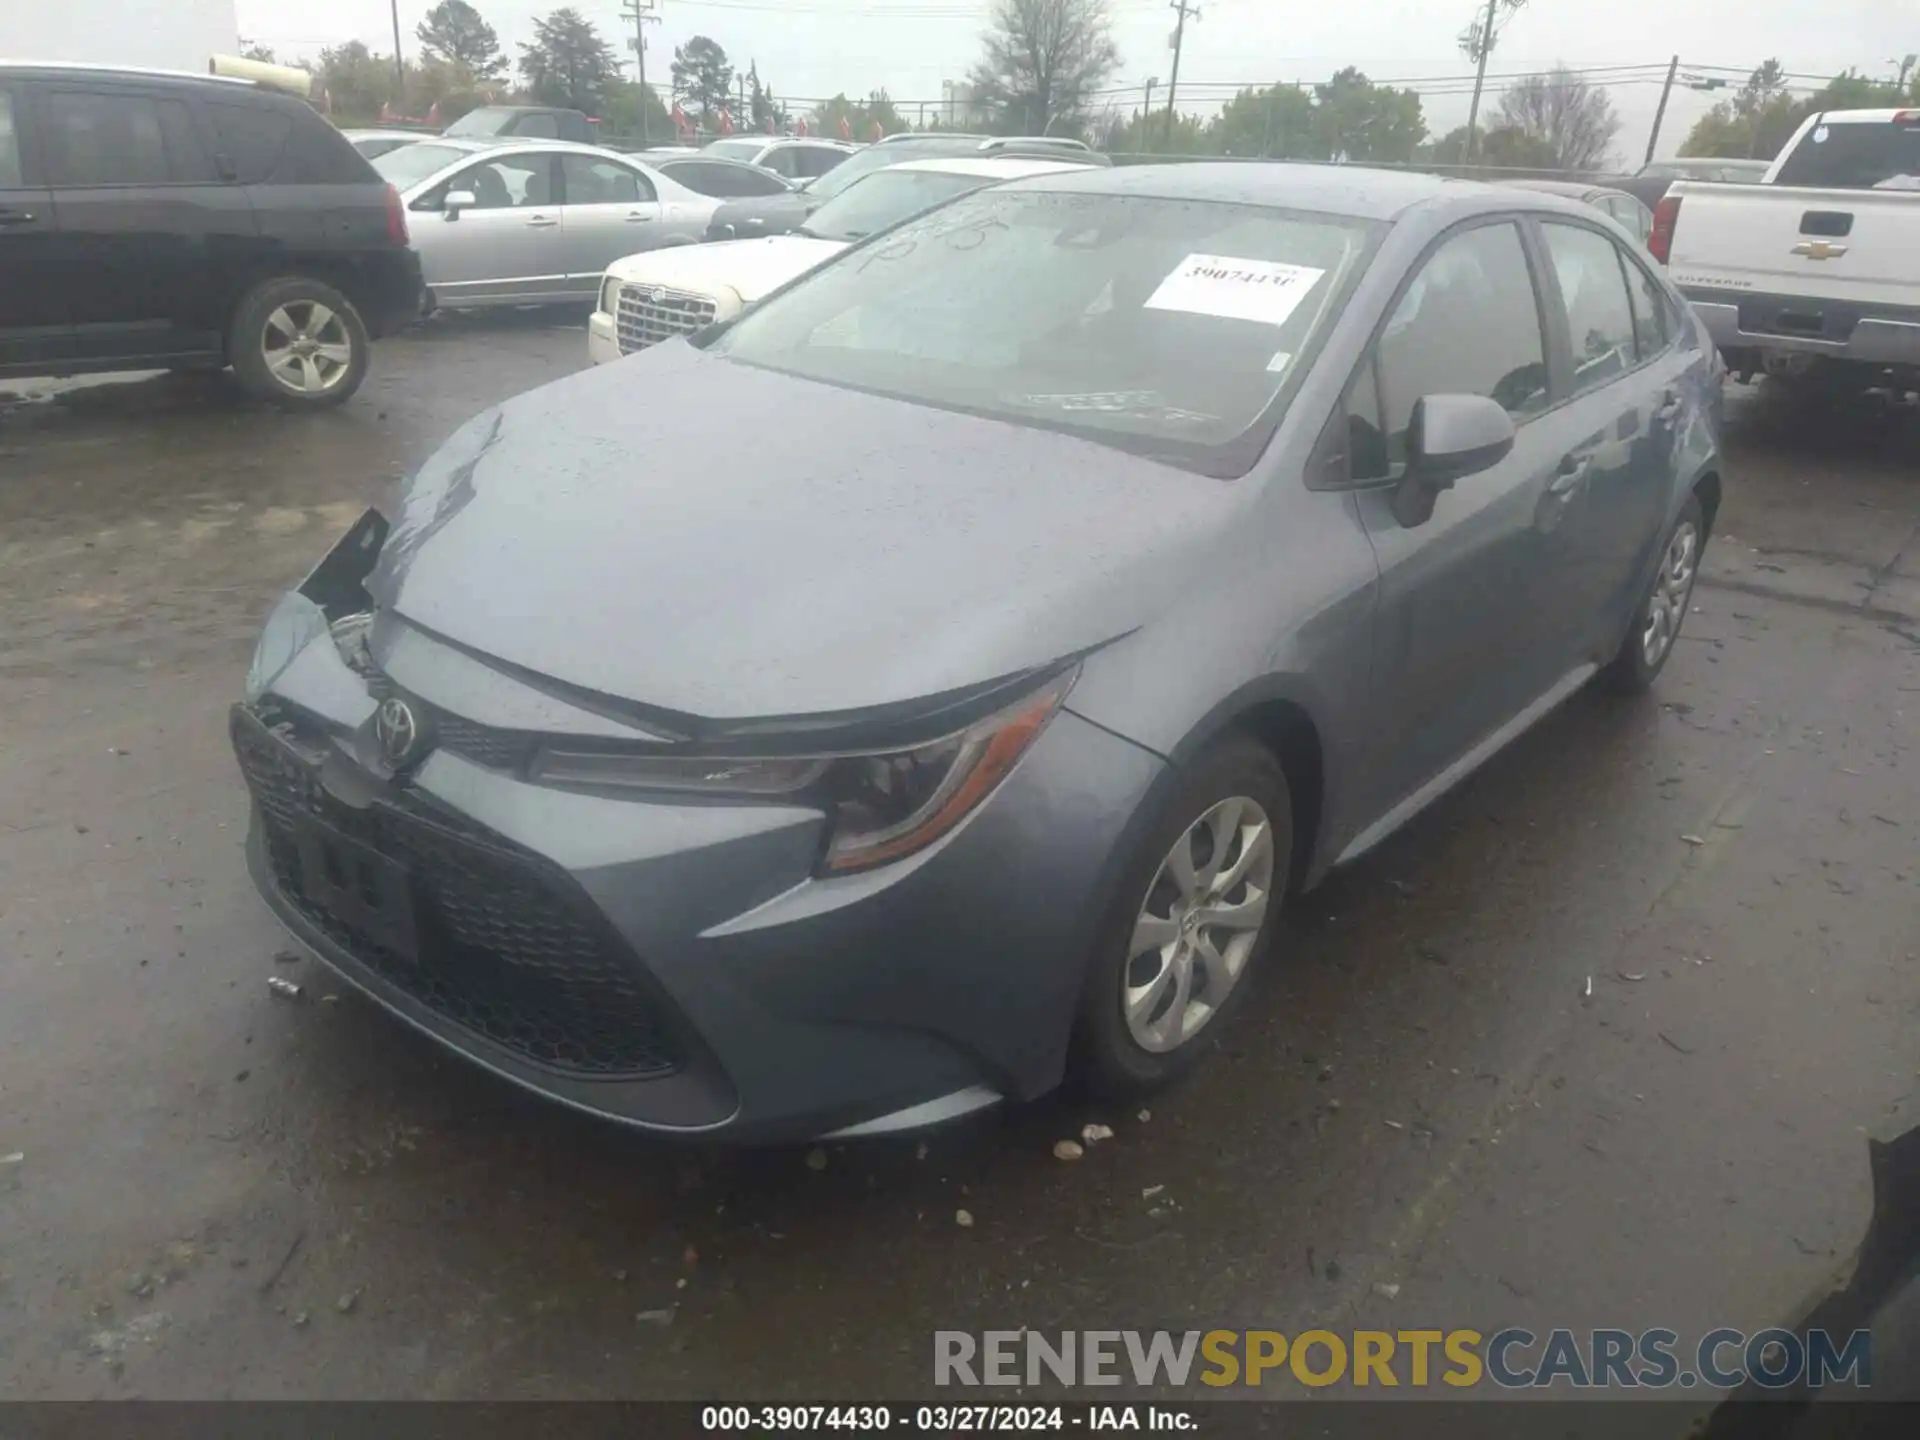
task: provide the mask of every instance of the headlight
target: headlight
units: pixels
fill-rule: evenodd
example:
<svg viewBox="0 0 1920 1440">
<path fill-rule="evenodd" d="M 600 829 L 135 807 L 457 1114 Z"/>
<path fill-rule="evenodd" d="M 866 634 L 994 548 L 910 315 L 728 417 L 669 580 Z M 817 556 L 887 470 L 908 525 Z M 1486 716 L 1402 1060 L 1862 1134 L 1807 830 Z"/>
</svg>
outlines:
<svg viewBox="0 0 1920 1440">
<path fill-rule="evenodd" d="M 947 737 L 908 749 L 867 754 L 763 758 L 701 758 L 546 750 L 535 765 L 536 781 L 684 794 L 787 800 L 824 809 L 830 817 L 830 838 L 821 866 L 827 873 L 849 873 L 900 860 L 925 848 L 956 827 L 1008 775 L 1057 711 L 1077 675 L 1076 669 L 1056 677 L 1013 704 Z"/>
<path fill-rule="evenodd" d="M 617 314 L 618 297 L 622 282 L 609 276 L 603 282 L 601 289 L 598 308 L 603 312 L 609 314 Z"/>
<path fill-rule="evenodd" d="M 289 591 L 282 595 L 270 614 L 257 643 L 245 680 L 244 694 L 248 702 L 257 701 L 295 658 L 311 641 L 329 629 L 327 618 L 319 606 L 297 591 Z"/>
</svg>

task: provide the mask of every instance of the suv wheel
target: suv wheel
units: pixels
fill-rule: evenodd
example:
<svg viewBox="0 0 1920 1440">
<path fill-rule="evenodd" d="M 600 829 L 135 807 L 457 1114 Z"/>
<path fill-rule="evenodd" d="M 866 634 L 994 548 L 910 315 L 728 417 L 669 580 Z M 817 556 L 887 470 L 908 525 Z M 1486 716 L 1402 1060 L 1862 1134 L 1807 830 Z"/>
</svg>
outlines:
<svg viewBox="0 0 1920 1440">
<path fill-rule="evenodd" d="M 347 298 L 322 282 L 304 278 L 280 278 L 260 283 L 244 297 L 234 316 L 228 351 L 236 377 L 249 393 L 291 408 L 316 409 L 342 403 L 360 387 L 368 365 L 369 340 L 362 319 Z"/>
</svg>

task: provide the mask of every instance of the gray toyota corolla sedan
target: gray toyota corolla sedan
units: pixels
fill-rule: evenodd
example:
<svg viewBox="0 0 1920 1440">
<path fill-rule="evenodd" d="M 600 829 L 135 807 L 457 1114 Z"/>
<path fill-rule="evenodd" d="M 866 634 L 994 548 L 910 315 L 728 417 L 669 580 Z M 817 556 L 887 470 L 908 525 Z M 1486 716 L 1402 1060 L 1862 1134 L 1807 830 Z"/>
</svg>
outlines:
<svg viewBox="0 0 1920 1440">
<path fill-rule="evenodd" d="M 1285 896 L 1374 845 L 1590 679 L 1640 691 L 1668 661 L 1721 493 L 1719 363 L 1687 308 L 1626 234 L 1591 209 L 1547 195 L 1358 168 L 1202 165 L 1069 172 L 977 192 L 858 245 L 725 325 L 544 386 L 474 418 L 420 469 L 391 519 L 370 512 L 274 612 L 231 727 L 254 803 L 251 872 L 285 926 L 344 977 L 427 1034 L 499 1074 L 572 1106 L 657 1131 L 761 1139 L 885 1133 L 1044 1093 L 1074 1064 L 1107 1093 L 1144 1090 L 1175 1075 L 1227 1027 L 1262 964 Z"/>
</svg>

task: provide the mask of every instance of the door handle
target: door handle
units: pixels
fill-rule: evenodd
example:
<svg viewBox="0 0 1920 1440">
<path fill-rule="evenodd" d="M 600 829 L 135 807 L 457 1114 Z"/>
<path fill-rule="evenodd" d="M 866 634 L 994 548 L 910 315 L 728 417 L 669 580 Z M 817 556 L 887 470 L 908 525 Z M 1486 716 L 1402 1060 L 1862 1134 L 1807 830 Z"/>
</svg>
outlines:
<svg viewBox="0 0 1920 1440">
<path fill-rule="evenodd" d="M 0 208 L 0 225 L 22 225 L 34 223 L 36 217 L 34 212 L 10 208 Z"/>
<path fill-rule="evenodd" d="M 1669 423 L 1678 417 L 1683 407 L 1683 401 L 1677 393 L 1667 392 L 1662 402 L 1654 413 L 1654 419 L 1660 423 Z"/>
<path fill-rule="evenodd" d="M 1570 454 L 1562 459 L 1548 487 L 1548 493 L 1557 496 L 1565 496 L 1576 490 L 1588 475 L 1594 461 L 1591 454 L 1577 456 Z"/>
<path fill-rule="evenodd" d="M 550 228 L 559 224 L 559 219 L 542 215 L 535 215 L 528 218 L 524 223 L 531 228 Z"/>
<path fill-rule="evenodd" d="M 627 223 L 643 223 L 652 221 L 654 217 L 650 214 L 643 212 L 629 212 L 624 218 Z"/>
</svg>

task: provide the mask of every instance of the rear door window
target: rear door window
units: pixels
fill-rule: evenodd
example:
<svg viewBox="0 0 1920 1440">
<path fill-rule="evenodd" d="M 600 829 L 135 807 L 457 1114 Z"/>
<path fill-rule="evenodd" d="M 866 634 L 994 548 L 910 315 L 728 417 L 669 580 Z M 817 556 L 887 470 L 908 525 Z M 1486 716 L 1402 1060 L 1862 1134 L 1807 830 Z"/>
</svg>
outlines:
<svg viewBox="0 0 1920 1440">
<path fill-rule="evenodd" d="M 1638 358 L 1644 361 L 1665 348 L 1673 336 L 1671 308 L 1665 291 L 1637 262 L 1623 256 L 1623 264 L 1628 280 Z"/>
<path fill-rule="evenodd" d="M 777 179 L 752 168 L 709 161 L 668 162 L 659 168 L 671 178 L 699 194 L 720 198 L 746 198 L 784 193 L 786 189 Z"/>
<path fill-rule="evenodd" d="M 164 185 L 174 182 L 158 102 L 144 96 L 58 91 L 48 94 L 44 110 L 43 152 L 50 182 L 57 187 L 77 188 L 124 185 Z"/>
<path fill-rule="evenodd" d="M 795 146 L 780 146 L 767 151 L 757 163 L 789 179 L 805 178 L 808 174 L 820 172 L 803 169 L 803 150 L 807 147 Z"/>
<path fill-rule="evenodd" d="M 0 90 L 0 188 L 16 188 L 24 185 L 24 169 L 12 95 L 4 90 Z"/>
<path fill-rule="evenodd" d="M 1574 368 L 1574 393 L 1585 393 L 1609 383 L 1637 364 L 1635 324 L 1622 265 L 1626 263 L 1615 242 L 1597 231 L 1554 221 L 1543 221 L 1541 226 L 1558 285 L 1568 325 Z"/>
<path fill-rule="evenodd" d="M 616 162 L 578 154 L 567 154 L 561 157 L 561 171 L 564 182 L 564 202 L 568 205 L 608 204 L 649 202 L 656 199 L 652 185 L 635 171 Z"/>
<path fill-rule="evenodd" d="M 848 153 L 829 146 L 797 146 L 800 152 L 798 173 L 801 178 L 814 177 L 825 174 L 846 159 Z"/>
</svg>

